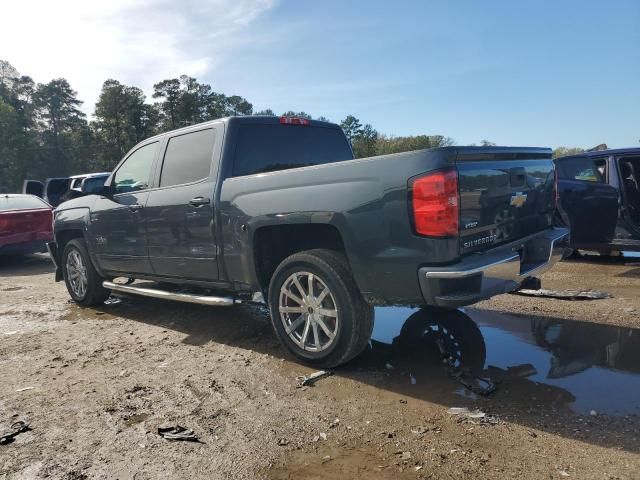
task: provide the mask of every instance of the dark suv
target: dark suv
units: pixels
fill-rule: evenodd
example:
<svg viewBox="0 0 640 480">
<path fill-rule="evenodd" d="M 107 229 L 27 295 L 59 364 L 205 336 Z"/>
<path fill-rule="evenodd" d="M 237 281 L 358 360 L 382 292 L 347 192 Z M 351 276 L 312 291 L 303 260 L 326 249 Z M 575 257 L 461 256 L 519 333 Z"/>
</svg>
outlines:
<svg viewBox="0 0 640 480">
<path fill-rule="evenodd" d="M 578 249 L 595 251 L 605 254 L 640 251 L 640 148 L 631 148 L 590 152 L 559 158 L 555 160 L 559 177 L 560 209 L 563 223 L 571 228 L 571 247 Z"/>
</svg>

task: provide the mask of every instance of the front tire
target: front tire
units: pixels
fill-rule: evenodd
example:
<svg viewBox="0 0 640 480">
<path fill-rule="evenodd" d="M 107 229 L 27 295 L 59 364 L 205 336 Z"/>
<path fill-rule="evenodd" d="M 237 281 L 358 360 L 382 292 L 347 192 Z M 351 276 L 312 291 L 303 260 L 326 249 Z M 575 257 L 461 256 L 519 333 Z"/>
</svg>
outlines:
<svg viewBox="0 0 640 480">
<path fill-rule="evenodd" d="M 365 302 L 356 284 L 344 255 L 330 250 L 317 249 L 296 253 L 288 257 L 278 266 L 271 279 L 268 297 L 272 323 L 275 331 L 282 344 L 299 359 L 308 364 L 323 368 L 332 368 L 347 362 L 362 352 L 370 339 L 373 327 L 373 308 Z"/>
<path fill-rule="evenodd" d="M 83 239 L 73 239 L 66 244 L 62 256 L 62 268 L 64 281 L 71 298 L 80 305 L 85 306 L 89 306 L 102 304 L 109 297 L 110 291 L 102 287 L 102 278 L 99 276 L 92 263 L 85 245 Z"/>
</svg>

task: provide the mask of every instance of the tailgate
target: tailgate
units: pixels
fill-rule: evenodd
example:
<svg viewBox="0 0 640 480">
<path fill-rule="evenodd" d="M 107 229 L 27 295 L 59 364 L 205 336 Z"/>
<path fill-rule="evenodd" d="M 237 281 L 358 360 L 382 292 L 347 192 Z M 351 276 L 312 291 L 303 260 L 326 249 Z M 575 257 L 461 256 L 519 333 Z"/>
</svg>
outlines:
<svg viewBox="0 0 640 480">
<path fill-rule="evenodd" d="M 507 243 L 548 228 L 553 225 L 553 212 L 555 208 L 555 179 L 554 166 L 549 149 L 524 149 L 495 147 L 483 149 L 461 149 L 457 156 L 456 163 L 459 175 L 460 207 L 460 253 L 465 254 L 488 249 L 500 244 Z"/>
</svg>

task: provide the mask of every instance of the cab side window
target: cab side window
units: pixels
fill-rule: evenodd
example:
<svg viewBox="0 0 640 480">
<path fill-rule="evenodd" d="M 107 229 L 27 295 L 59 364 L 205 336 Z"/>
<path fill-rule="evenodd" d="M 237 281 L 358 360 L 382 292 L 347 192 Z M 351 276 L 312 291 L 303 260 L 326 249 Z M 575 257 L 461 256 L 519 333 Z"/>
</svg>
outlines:
<svg viewBox="0 0 640 480">
<path fill-rule="evenodd" d="M 151 176 L 151 170 L 158 146 L 158 142 L 153 142 L 139 148 L 130 155 L 115 173 L 113 183 L 114 190 L 116 194 L 148 189 Z"/>
<path fill-rule="evenodd" d="M 596 183 L 605 183 L 605 167 L 606 163 L 601 159 L 594 159 L 586 156 L 582 157 L 569 158 L 558 161 L 558 172 L 561 179 L 582 181 Z"/>
</svg>

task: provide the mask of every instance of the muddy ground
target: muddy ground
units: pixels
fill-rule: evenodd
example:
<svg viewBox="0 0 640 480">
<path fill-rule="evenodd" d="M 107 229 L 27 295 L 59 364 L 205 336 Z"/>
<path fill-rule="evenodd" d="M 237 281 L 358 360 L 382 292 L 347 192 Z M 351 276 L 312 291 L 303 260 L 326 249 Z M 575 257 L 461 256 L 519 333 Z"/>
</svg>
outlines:
<svg viewBox="0 0 640 480">
<path fill-rule="evenodd" d="M 546 288 L 594 288 L 612 293 L 615 298 L 581 302 L 505 295 L 463 310 L 446 319 L 408 309 L 378 309 L 372 346 L 359 358 L 308 388 L 296 388 L 296 377 L 313 371 L 295 362 L 276 341 L 264 310 L 257 307 L 212 308 L 131 297 L 97 309 L 82 309 L 69 302 L 63 283 L 53 283 L 51 266 L 45 256 L 34 256 L 23 262 L 0 262 L 0 427 L 26 419 L 33 430 L 17 435 L 12 443 L 0 446 L 0 479 L 169 478 L 318 478 L 442 479 L 473 478 L 640 478 L 640 263 L 601 260 L 564 262 L 542 279 Z M 462 378 L 474 386 L 478 376 L 492 380 L 497 391 L 487 396 L 471 392 L 453 376 L 461 371 L 444 365 L 437 338 L 445 325 L 454 330 L 457 361 L 469 366 Z M 172 442 L 158 436 L 158 426 L 178 424 L 193 430 L 201 442 Z M 470 419 L 447 413 L 451 406 L 486 412 L 485 418 Z"/>
</svg>

